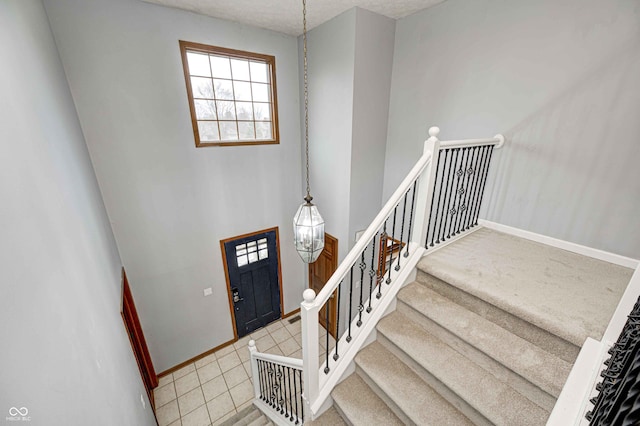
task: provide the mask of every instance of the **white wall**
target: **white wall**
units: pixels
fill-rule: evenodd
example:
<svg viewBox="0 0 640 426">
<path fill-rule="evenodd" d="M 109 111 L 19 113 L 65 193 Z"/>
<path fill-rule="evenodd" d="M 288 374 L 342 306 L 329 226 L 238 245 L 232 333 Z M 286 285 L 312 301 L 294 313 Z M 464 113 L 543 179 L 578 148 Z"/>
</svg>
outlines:
<svg viewBox="0 0 640 426">
<path fill-rule="evenodd" d="M 351 157 L 349 229 L 349 247 L 354 246 L 356 232 L 367 228 L 386 201 L 382 196 L 388 118 L 395 29 L 395 20 L 377 14 L 360 8 L 356 8 L 356 26 L 354 72 L 353 113 Z"/>
<path fill-rule="evenodd" d="M 219 243 L 222 239 L 279 225 L 285 312 L 298 308 L 304 286 L 304 267 L 293 247 L 292 220 L 301 195 L 297 45 L 294 37 L 133 0 L 46 0 L 46 6 L 117 242 L 138 306 L 142 324 L 156 370 L 162 371 L 232 339 L 233 333 Z M 195 149 L 178 43 L 179 39 L 274 55 L 276 63 L 280 132 L 280 145 Z M 203 297 L 203 289 L 213 287 L 213 297 Z"/>
<path fill-rule="evenodd" d="M 640 171 L 636 164 L 640 154 L 638 135 L 640 131 L 640 94 L 637 77 L 640 73 L 640 8 L 635 0 L 542 0 L 538 1 L 466 0 L 449 0 L 441 4 L 398 21 L 397 26 L 385 171 L 384 194 L 389 195 L 419 156 L 430 125 L 439 125 L 443 139 L 492 136 L 500 131 L 509 139 L 504 151 L 495 156 L 487 192 L 489 198 L 481 216 L 490 220 L 636 258 L 640 257 L 640 239 L 637 213 L 639 209 Z"/>
<path fill-rule="evenodd" d="M 0 263 L 2 274 L 0 281 L 0 417 L 8 417 L 10 407 L 27 407 L 31 425 L 90 424 L 95 425 L 151 425 L 155 423 L 120 313 L 121 291 L 120 260 L 68 87 L 43 6 L 39 0 L 7 0 L 0 2 L 0 132 L 0 215 L 2 226 L 0 242 Z M 146 404 L 146 410 L 141 406 L 141 394 Z"/>
</svg>

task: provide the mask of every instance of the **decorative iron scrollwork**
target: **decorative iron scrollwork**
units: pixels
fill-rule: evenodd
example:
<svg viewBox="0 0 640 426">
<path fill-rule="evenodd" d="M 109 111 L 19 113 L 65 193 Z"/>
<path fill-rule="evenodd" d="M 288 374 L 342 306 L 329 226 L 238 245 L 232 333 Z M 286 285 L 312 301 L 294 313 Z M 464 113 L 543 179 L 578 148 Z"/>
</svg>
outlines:
<svg viewBox="0 0 640 426">
<path fill-rule="evenodd" d="M 599 426 L 619 425 L 628 426 L 640 424 L 640 298 L 636 303 L 617 341 L 609 350 L 610 358 L 605 361 L 606 368 L 601 374 L 603 380 L 595 386 L 600 393 L 589 401 L 594 405 L 593 409 L 586 414 L 586 418 L 590 421 L 590 425 Z"/>
</svg>

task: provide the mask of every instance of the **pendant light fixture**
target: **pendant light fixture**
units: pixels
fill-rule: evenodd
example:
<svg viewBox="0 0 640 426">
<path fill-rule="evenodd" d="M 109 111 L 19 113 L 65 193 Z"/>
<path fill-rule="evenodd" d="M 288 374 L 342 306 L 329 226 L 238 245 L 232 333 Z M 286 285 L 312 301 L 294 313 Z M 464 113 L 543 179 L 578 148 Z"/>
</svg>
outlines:
<svg viewBox="0 0 640 426">
<path fill-rule="evenodd" d="M 306 197 L 304 197 L 305 203 L 301 204 L 296 213 L 293 220 L 294 234 L 296 250 L 305 263 L 312 263 L 318 258 L 324 247 L 324 222 L 316 206 L 310 202 L 314 198 L 310 195 L 309 172 L 309 141 L 308 108 L 308 89 L 307 66 L 307 42 L 306 19 L 306 0 L 303 0 L 303 46 L 304 68 L 304 101 L 305 123 L 305 143 L 306 149 L 305 153 L 306 163 Z"/>
</svg>

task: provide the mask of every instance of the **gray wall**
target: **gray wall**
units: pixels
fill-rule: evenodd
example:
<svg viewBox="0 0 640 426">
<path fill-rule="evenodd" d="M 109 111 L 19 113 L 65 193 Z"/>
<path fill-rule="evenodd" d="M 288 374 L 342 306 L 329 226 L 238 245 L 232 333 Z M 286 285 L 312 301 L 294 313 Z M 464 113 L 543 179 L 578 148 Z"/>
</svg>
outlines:
<svg viewBox="0 0 640 426">
<path fill-rule="evenodd" d="M 308 32 L 308 70 L 309 104 L 310 174 L 311 194 L 325 222 L 325 231 L 338 239 L 340 261 L 348 252 L 349 226 L 352 120 L 353 108 L 355 33 L 356 9 L 351 9 Z M 300 86 L 301 109 L 303 114 L 303 70 L 302 37 L 299 37 L 300 76 Z M 301 139 L 304 143 L 304 115 L 302 115 Z"/>
<path fill-rule="evenodd" d="M 343 259 L 355 242 L 355 233 L 366 228 L 381 208 L 387 126 L 395 21 L 360 8 L 353 8 L 308 32 L 309 104 L 311 180 L 312 194 L 326 223 L 326 231 L 339 239 L 339 260 Z M 300 71 L 302 76 L 302 38 L 299 37 Z"/>
<path fill-rule="evenodd" d="M 279 225 L 285 312 L 298 308 L 304 286 L 304 267 L 293 247 L 292 219 L 301 197 L 297 38 L 133 0 L 53 0 L 45 3 L 120 252 L 137 301 L 142 324 L 156 369 L 162 371 L 234 338 L 219 243 L 222 239 Z M 275 55 L 281 142 L 277 145 L 195 149 L 178 43 L 179 39 Z M 213 296 L 203 297 L 203 289 L 213 287 Z"/>
<path fill-rule="evenodd" d="M 640 6 L 635 0 L 543 0 L 537 1 L 449 0 L 437 6 L 398 21 L 397 26 L 385 171 L 384 194 L 389 195 L 419 156 L 430 125 L 439 125 L 444 139 L 492 136 L 499 132 L 506 134 L 508 145 L 495 157 L 487 191 L 488 199 L 482 216 L 494 221 L 636 258 L 640 257 L 640 243 L 637 213 L 639 209 L 640 171 L 636 164 L 640 154 L 640 91 L 637 84 L 640 71 Z"/>
<path fill-rule="evenodd" d="M 350 247 L 355 243 L 355 235 L 357 231 L 366 229 L 386 201 L 382 196 L 388 118 L 395 29 L 395 20 L 374 13 L 357 7 L 356 12 L 356 24 L 352 134 L 349 227 Z"/>
<path fill-rule="evenodd" d="M 73 103 L 44 9 L 39 0 L 8 0 L 0 2 L 0 115 L 0 215 L 2 219 L 0 301 L 0 416 L 6 417 L 11 407 L 27 407 L 32 425 L 151 425 L 155 423 L 120 314 L 121 291 L 120 260 L 94 174 Z M 141 396 L 147 405 L 142 407 Z"/>
</svg>

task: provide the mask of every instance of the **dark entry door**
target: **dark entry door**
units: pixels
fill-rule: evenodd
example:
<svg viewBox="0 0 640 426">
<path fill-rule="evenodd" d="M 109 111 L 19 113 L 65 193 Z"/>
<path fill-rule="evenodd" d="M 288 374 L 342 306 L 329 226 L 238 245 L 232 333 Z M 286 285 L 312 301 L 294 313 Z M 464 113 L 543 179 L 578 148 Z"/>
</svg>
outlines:
<svg viewBox="0 0 640 426">
<path fill-rule="evenodd" d="M 279 273 L 279 263 L 277 245 L 277 232 L 276 229 L 223 241 L 229 282 L 230 296 L 232 301 L 238 337 L 242 337 L 261 327 L 281 317 Z"/>
</svg>

